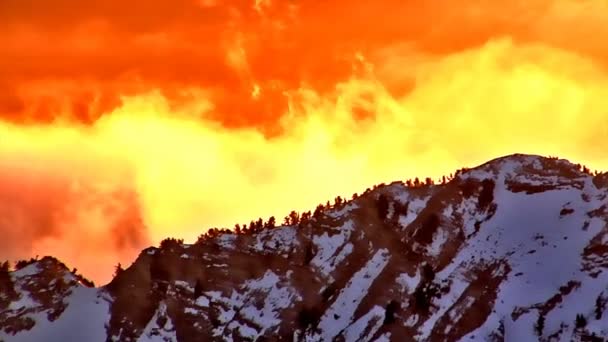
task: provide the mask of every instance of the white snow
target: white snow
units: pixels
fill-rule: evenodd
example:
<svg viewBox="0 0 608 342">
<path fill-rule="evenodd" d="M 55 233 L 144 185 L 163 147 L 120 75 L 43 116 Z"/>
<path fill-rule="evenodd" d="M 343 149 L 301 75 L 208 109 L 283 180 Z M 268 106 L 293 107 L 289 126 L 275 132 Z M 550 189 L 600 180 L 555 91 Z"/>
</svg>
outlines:
<svg viewBox="0 0 608 342">
<path fill-rule="evenodd" d="M 174 283 L 176 287 L 178 287 L 186 290 L 189 292 L 194 292 L 194 289 L 189 283 L 184 281 L 176 280 Z"/>
<path fill-rule="evenodd" d="M 38 274 L 39 271 L 40 273 L 40 269 L 37 261 L 19 270 L 17 270 L 13 272 L 12 273 L 13 278 L 16 279 L 32 276 Z"/>
<path fill-rule="evenodd" d="M 346 341 L 370 341 L 373 336 L 381 327 L 384 321 L 385 309 L 379 306 L 374 306 L 373 308 L 347 328 L 346 329 L 344 335 Z"/>
<path fill-rule="evenodd" d="M 435 257 L 439 256 L 442 250 L 442 248 L 444 244 L 448 240 L 449 236 L 448 232 L 444 229 L 438 229 L 434 235 L 434 237 L 431 245 L 427 247 L 428 255 L 434 257 Z"/>
<path fill-rule="evenodd" d="M 281 323 L 280 312 L 302 299 L 291 286 L 269 269 L 262 278 L 247 281 L 237 290 L 232 291 L 230 297 L 225 297 L 219 292 L 205 292 L 210 300 L 209 306 L 217 308 L 221 312 L 219 320 L 224 324 L 214 329 L 214 336 L 231 336 L 233 331 L 237 328 L 241 331 L 247 331 L 248 336 L 255 339 L 277 326 Z M 252 333 L 251 327 L 245 327 L 234 319 L 239 316 L 261 328 Z M 254 304 L 259 301 L 263 302 L 263 307 L 259 309 Z"/>
<path fill-rule="evenodd" d="M 420 271 L 417 270 L 416 274 L 412 277 L 405 273 L 400 274 L 399 277 L 397 277 L 396 281 L 402 288 L 403 293 L 406 294 L 411 295 L 415 290 L 419 283 L 420 283 L 421 277 Z"/>
<path fill-rule="evenodd" d="M 323 275 L 327 277 L 331 280 L 331 274 L 345 259 L 353 250 L 353 245 L 347 242 L 350 237 L 354 227 L 353 221 L 349 220 L 337 231 L 332 231 L 331 234 L 325 231 L 322 235 L 313 237 L 313 242 L 317 249 L 316 254 L 310 263 L 313 266 Z"/>
<path fill-rule="evenodd" d="M 382 334 L 377 340 L 376 338 L 375 342 L 390 342 L 391 340 L 391 333 L 389 332 Z"/>
<path fill-rule="evenodd" d="M 198 315 L 200 314 L 198 310 L 195 309 L 190 307 L 186 307 L 184 310 L 185 313 L 188 314 L 194 315 Z"/>
<path fill-rule="evenodd" d="M 245 324 L 236 321 L 232 321 L 228 327 L 230 329 L 236 331 L 243 337 L 251 339 L 255 339 L 258 335 L 258 331 L 255 329 Z"/>
<path fill-rule="evenodd" d="M 20 294 L 20 298 L 17 300 L 10 303 L 8 309 L 10 310 L 17 311 L 23 308 L 27 309 L 28 308 L 33 308 L 39 305 L 30 295 L 28 292 L 22 289 L 18 288 L 18 293 Z"/>
<path fill-rule="evenodd" d="M 72 293 L 65 300 L 68 305 L 64 312 L 56 320 L 50 323 L 45 312 L 27 315 L 35 320 L 35 325 L 31 330 L 19 332 L 14 336 L 8 335 L 0 330 L 0 340 L 15 342 L 56 341 L 89 341 L 93 342 L 97 341 L 101 342 L 106 341 L 106 331 L 105 326 L 109 321 L 109 304 L 102 296 L 97 289 L 76 286 L 72 289 Z"/>
<path fill-rule="evenodd" d="M 289 226 L 283 226 L 272 229 L 264 230 L 256 235 L 256 243 L 252 246 L 252 250 L 258 252 L 287 253 L 291 252 L 293 248 L 297 247 L 299 243 L 297 237 L 297 232 L 295 227 Z"/>
<path fill-rule="evenodd" d="M 438 306 L 437 310 L 425 321 L 419 329 L 419 333 L 416 337 L 420 340 L 426 340 L 430 335 L 435 325 L 442 316 L 454 305 L 464 292 L 468 285 L 468 281 L 464 279 L 464 276 L 459 274 L 450 274 L 444 270 L 436 275 L 436 282 L 448 279 L 451 281 L 450 291 L 435 302 Z"/>
<path fill-rule="evenodd" d="M 448 271 L 482 261 L 507 260 L 511 269 L 509 277 L 499 288 L 493 312 L 483 325 L 462 338 L 469 341 L 474 336 L 482 339 L 497 328 L 500 319 L 505 319 L 506 341 L 521 341 L 536 340 L 533 327 L 538 316 L 536 308 L 514 321 L 510 319 L 513 310 L 544 303 L 559 292 L 559 288 L 571 281 L 580 281 L 582 285 L 563 298 L 559 306 L 546 315 L 544 337 L 562 330 L 561 339 L 567 341 L 571 340 L 575 315 L 579 313 L 589 314 L 586 310 L 593 308 L 595 299 L 608 281 L 608 276 L 602 273 L 595 280 L 581 269 L 581 254 L 591 239 L 606 227 L 606 222 L 598 218 L 590 219 L 584 214 L 598 207 L 601 203 L 584 201 L 580 196 L 581 190 L 571 187 L 562 187 L 557 190 L 533 194 L 513 193 L 505 189 L 504 180 L 513 176 L 503 170 L 499 175 L 494 199 L 498 206 L 497 212 L 490 221 L 483 223 L 480 231 L 455 258 Z M 575 213 L 560 218 L 559 213 L 566 203 Z M 537 182 L 521 177 L 518 181 L 529 184 Z M 580 229 L 584 221 L 590 221 L 587 230 Z M 583 191 L 594 191 L 587 181 Z M 593 320 L 589 319 L 589 326 L 593 327 Z"/>
<path fill-rule="evenodd" d="M 341 291 L 334 302 L 326 311 L 322 317 L 318 327 L 320 331 L 321 339 L 328 341 L 333 339 L 341 330 L 345 328 L 351 323 L 353 314 L 361 302 L 367 294 L 369 288 L 387 264 L 390 258 L 389 252 L 385 248 L 377 251 L 362 269 L 355 273 L 347 285 Z"/>
<path fill-rule="evenodd" d="M 427 204 L 430 197 L 424 197 L 420 198 L 415 198 L 411 199 L 408 203 L 408 210 L 406 216 L 401 215 L 398 220 L 399 224 L 402 228 L 405 228 L 413 222 L 421 211 L 425 208 Z M 407 198 L 409 197 L 404 197 Z"/>
<path fill-rule="evenodd" d="M 332 218 L 337 218 L 342 217 L 345 215 L 358 208 L 358 205 L 357 205 L 352 202 L 348 204 L 341 207 L 340 209 L 336 210 L 335 209 L 330 211 L 327 215 L 328 216 Z"/>
<path fill-rule="evenodd" d="M 210 302 L 208 298 L 204 296 L 199 296 L 196 301 L 196 305 L 203 307 L 209 307 Z"/>
<path fill-rule="evenodd" d="M 227 250 L 233 250 L 235 247 L 235 243 L 237 236 L 236 234 L 226 234 L 224 233 L 215 238 L 215 242 L 224 249 Z"/>
<path fill-rule="evenodd" d="M 174 326 L 170 318 L 167 314 L 167 308 L 165 302 L 160 302 L 159 307 L 139 338 L 137 342 L 177 342 L 177 338 Z M 161 317 L 165 318 L 163 326 L 158 326 L 158 321 Z"/>
</svg>

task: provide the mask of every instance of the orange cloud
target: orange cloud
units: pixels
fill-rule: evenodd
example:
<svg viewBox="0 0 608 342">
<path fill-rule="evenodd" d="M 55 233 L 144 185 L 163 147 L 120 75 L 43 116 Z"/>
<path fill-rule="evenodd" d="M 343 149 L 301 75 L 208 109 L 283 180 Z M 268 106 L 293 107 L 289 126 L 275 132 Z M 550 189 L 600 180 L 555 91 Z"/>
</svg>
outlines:
<svg viewBox="0 0 608 342">
<path fill-rule="evenodd" d="M 149 243 L 141 215 L 137 194 L 127 187 L 121 188 L 118 182 L 103 184 L 100 177 L 89 177 L 86 167 L 76 168 L 75 164 L 64 161 L 61 168 L 55 169 L 46 163 L 57 163 L 61 158 L 57 154 L 43 163 L 41 156 L 11 155 L 3 150 L 0 175 L 0 230 L 3 236 L 0 246 L 2 257 L 14 260 L 32 257 L 36 255 L 54 255 L 91 274 L 95 280 L 103 282 L 108 281 L 112 274 L 112 267 L 120 260 L 129 260 L 135 257 L 143 245 Z M 108 172 L 103 176 L 108 180 Z M 37 166 L 36 159 L 41 163 Z M 100 167 L 98 163 L 93 167 Z"/>
<path fill-rule="evenodd" d="M 456 5 L 438 1 L 290 1 L 154 1 L 82 3 L 5 0 L 0 3 L 0 19 L 5 26 L 0 35 L 0 161 L 5 167 L 0 179 L 5 218 L 0 227 L 9 236 L 2 257 L 22 257 L 26 254 L 54 253 L 101 281 L 106 280 L 116 260 L 127 264 L 137 250 L 170 235 L 192 240 L 207 227 L 242 223 L 258 216 L 280 215 L 292 209 L 305 209 L 340 194 L 346 196 L 378 182 L 427 175 L 438 176 L 503 154 L 522 152 L 566 156 L 598 168 L 608 169 L 608 158 L 600 143 L 608 137 L 608 69 L 608 7 L 605 1 L 550 0 L 497 2 L 477 1 Z"/>
</svg>

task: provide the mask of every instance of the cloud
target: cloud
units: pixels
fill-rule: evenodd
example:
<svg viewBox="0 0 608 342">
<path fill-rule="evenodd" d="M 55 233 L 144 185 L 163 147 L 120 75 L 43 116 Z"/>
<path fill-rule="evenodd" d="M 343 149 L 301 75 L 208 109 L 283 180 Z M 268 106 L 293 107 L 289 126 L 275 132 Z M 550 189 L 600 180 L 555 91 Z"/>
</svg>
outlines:
<svg viewBox="0 0 608 342">
<path fill-rule="evenodd" d="M 3 236 L 0 246 L 2 257 L 14 260 L 32 257 L 36 255 L 53 255 L 69 262 L 85 273 L 102 282 L 108 281 L 113 271 L 112 267 L 119 260 L 132 260 L 143 246 L 149 243 L 143 222 L 136 193 L 131 189 L 119 187 L 119 183 L 102 185 L 99 178 L 91 178 L 74 170 L 58 172 L 46 167 L 36 168 L 32 159 L 20 155 L 18 160 L 12 160 L 5 152 L 2 156 L 0 178 L 0 230 Z"/>
<path fill-rule="evenodd" d="M 306 84 L 320 91 L 331 91 L 336 83 L 350 77 L 354 56 L 358 51 L 370 56 L 383 49 L 408 44 L 416 55 L 439 56 L 477 47 L 492 39 L 508 36 L 521 43 L 537 42 L 582 54 L 605 64 L 608 57 L 602 38 L 608 35 L 606 3 L 602 1 L 513 1 L 506 3 L 472 2 L 453 7 L 434 1 L 392 1 L 379 3 L 357 0 L 346 6 L 337 1 L 324 2 L 322 6 L 310 1 L 259 2 L 239 1 L 201 6 L 200 2 L 182 0 L 169 3 L 164 1 L 130 2 L 109 1 L 86 5 L 64 0 L 55 2 L 6 0 L 0 4 L 0 19 L 6 25 L 0 37 L 3 54 L 0 65 L 5 91 L 0 105 L 6 118 L 21 120 L 28 117 L 36 119 L 67 115 L 62 106 L 66 101 L 77 107 L 81 100 L 78 94 L 65 93 L 47 86 L 62 82 L 80 90 L 84 88 L 115 106 L 120 96 L 158 89 L 169 92 L 177 88 L 213 89 L 215 105 L 222 108 L 214 119 L 230 126 L 251 126 L 271 124 L 283 113 L 275 105 L 282 92 Z M 73 119 L 88 122 L 109 111 L 107 107 L 101 106 L 87 112 L 71 111 Z M 250 95 L 254 82 L 267 92 L 279 94 L 252 103 Z M 37 92 L 39 88 L 48 89 L 44 95 Z M 253 106 L 255 110 L 247 111 L 247 106 Z M 381 65 L 383 60 L 372 60 Z"/>
</svg>

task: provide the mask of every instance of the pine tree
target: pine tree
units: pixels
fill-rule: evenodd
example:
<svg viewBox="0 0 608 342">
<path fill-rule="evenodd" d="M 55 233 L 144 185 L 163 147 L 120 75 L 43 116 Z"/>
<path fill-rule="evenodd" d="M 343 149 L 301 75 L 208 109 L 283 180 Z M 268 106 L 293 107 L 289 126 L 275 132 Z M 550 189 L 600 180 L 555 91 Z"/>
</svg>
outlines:
<svg viewBox="0 0 608 342">
<path fill-rule="evenodd" d="M 201 281 L 197 279 L 194 290 L 194 297 L 195 299 L 201 296 L 202 294 L 203 288 L 202 290 L 202 285 Z"/>
<path fill-rule="evenodd" d="M 391 300 L 387 306 L 385 312 L 385 316 L 383 324 L 388 325 L 394 323 L 396 319 L 395 317 L 395 313 L 400 309 L 400 306 L 398 302 L 394 300 Z"/>
<path fill-rule="evenodd" d="M 429 281 L 429 282 L 434 280 L 436 275 L 434 270 L 432 266 L 429 264 L 427 263 L 426 262 L 422 268 L 422 275 L 424 280 Z"/>
<path fill-rule="evenodd" d="M 602 318 L 603 310 L 604 312 L 606 302 L 601 293 L 596 299 L 595 308 L 595 317 L 598 321 L 599 320 Z"/>
<path fill-rule="evenodd" d="M 536 323 L 534 328 L 536 332 L 539 337 L 542 336 L 544 328 L 545 320 L 545 318 L 543 314 L 539 313 L 539 315 Z"/>
<path fill-rule="evenodd" d="M 498 331 L 499 335 L 504 337 L 505 331 L 504 319 L 501 319 L 499 323 Z"/>
<path fill-rule="evenodd" d="M 342 205 L 343 201 L 341 197 L 342 196 L 337 196 L 334 201 L 334 205 L 337 207 L 341 205 Z"/>
<path fill-rule="evenodd" d="M 275 228 L 276 224 L 276 220 L 274 216 L 271 216 L 268 220 L 266 226 L 266 228 L 271 228 L 269 229 Z"/>
<path fill-rule="evenodd" d="M 310 244 L 309 242 L 306 246 L 305 250 L 304 265 L 308 265 L 314 257 L 314 255 L 311 242 Z"/>
<path fill-rule="evenodd" d="M 310 211 L 306 211 L 308 212 L 303 212 L 300 217 L 300 225 L 298 226 L 302 227 L 306 224 L 311 220 L 312 215 Z"/>
<path fill-rule="evenodd" d="M 115 267 L 115 271 L 113 277 L 114 278 L 115 278 L 124 272 L 124 270 L 121 265 L 121 263 L 118 263 Z"/>
<path fill-rule="evenodd" d="M 179 248 L 183 245 L 184 241 L 183 239 L 179 239 L 173 238 L 169 237 L 171 238 L 166 238 L 162 240 L 159 247 L 164 250 L 174 250 Z"/>
<path fill-rule="evenodd" d="M 291 225 L 298 225 L 299 221 L 299 214 L 295 211 L 292 210 L 289 215 L 289 220 Z"/>
<path fill-rule="evenodd" d="M 4 262 L 0 264 L 0 273 L 7 274 L 9 273 L 10 267 L 9 261 L 4 261 Z"/>
<path fill-rule="evenodd" d="M 585 317 L 581 314 L 577 314 L 575 320 L 575 325 L 576 329 L 580 329 L 584 328 L 587 324 L 587 321 Z"/>
<path fill-rule="evenodd" d="M 378 216 L 380 220 L 385 220 L 387 217 L 389 209 L 389 202 L 387 197 L 383 194 L 382 194 L 378 197 L 377 204 L 377 210 Z"/>
<path fill-rule="evenodd" d="M 313 216 L 315 219 L 319 219 L 322 215 L 324 208 L 322 204 L 321 204 L 317 206 L 313 214 Z"/>
<path fill-rule="evenodd" d="M 300 329 L 305 330 L 314 325 L 318 323 L 322 315 L 323 311 L 316 307 L 306 307 L 301 309 L 298 313 L 297 318 L 297 324 Z"/>
</svg>

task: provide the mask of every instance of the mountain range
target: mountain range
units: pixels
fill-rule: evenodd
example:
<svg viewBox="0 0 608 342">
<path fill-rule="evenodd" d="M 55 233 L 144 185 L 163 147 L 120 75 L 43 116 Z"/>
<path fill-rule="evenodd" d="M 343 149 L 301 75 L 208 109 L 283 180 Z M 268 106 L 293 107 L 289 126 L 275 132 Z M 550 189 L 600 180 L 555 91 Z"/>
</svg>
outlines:
<svg viewBox="0 0 608 342">
<path fill-rule="evenodd" d="M 377 185 L 348 200 L 338 198 L 307 213 L 291 213 L 280 226 L 272 219 L 235 230 L 211 230 L 192 245 L 169 237 L 157 247 L 146 248 L 127 269 L 119 268 L 111 283 L 98 288 L 51 256 L 19 263 L 14 269 L 4 265 L 0 271 L 0 341 L 377 341 L 605 341 L 608 337 L 608 173 L 590 173 L 586 168 L 559 158 L 517 154 L 496 159 L 474 168 L 464 169 L 436 184 L 428 179 Z"/>
</svg>

